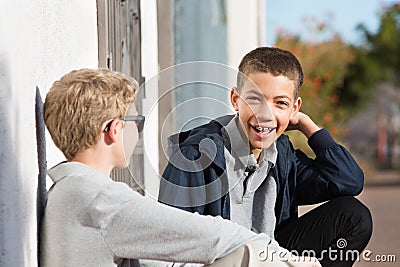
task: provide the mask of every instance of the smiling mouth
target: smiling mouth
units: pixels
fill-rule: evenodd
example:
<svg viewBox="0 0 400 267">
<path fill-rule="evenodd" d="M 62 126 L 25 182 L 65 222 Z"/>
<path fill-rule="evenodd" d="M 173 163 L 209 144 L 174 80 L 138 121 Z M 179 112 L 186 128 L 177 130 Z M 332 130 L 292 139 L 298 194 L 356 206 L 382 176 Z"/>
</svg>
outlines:
<svg viewBox="0 0 400 267">
<path fill-rule="evenodd" d="M 271 133 L 272 131 L 276 129 L 276 127 L 268 127 L 254 126 L 250 124 L 251 127 L 257 132 L 264 135 Z"/>
</svg>

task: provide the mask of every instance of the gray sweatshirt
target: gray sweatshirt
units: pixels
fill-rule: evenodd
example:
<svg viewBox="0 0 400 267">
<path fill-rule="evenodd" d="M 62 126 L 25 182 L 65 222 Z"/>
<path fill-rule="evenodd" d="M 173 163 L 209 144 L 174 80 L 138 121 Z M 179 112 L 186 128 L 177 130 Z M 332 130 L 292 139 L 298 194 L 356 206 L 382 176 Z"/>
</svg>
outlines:
<svg viewBox="0 0 400 267">
<path fill-rule="evenodd" d="M 219 217 L 205 216 L 194 214 L 163 205 L 150 198 L 142 196 L 123 183 L 114 182 L 111 178 L 97 170 L 81 163 L 72 162 L 57 165 L 47 172 L 54 182 L 49 192 L 43 222 L 41 245 L 41 258 L 42 266 L 115 266 L 120 263 L 123 258 L 134 258 L 169 261 L 173 262 L 212 263 L 215 259 L 225 256 L 243 244 L 254 240 L 258 240 L 272 249 L 281 250 L 277 243 L 264 234 L 256 234 L 232 222 Z"/>
</svg>

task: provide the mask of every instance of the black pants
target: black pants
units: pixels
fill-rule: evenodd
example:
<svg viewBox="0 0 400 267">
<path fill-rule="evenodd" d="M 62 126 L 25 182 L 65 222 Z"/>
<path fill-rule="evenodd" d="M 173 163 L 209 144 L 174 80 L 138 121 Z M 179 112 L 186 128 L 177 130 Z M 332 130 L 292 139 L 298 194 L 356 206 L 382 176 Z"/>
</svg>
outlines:
<svg viewBox="0 0 400 267">
<path fill-rule="evenodd" d="M 372 233 L 372 220 L 370 212 L 367 207 L 358 200 L 353 197 L 338 197 L 323 204 L 284 226 L 276 230 L 276 239 L 281 246 L 298 253 L 298 255 L 313 255 L 308 252 L 315 252 L 315 256 L 319 259 L 323 267 L 328 266 L 352 266 L 357 258 L 357 251 L 361 257 L 361 251 L 365 248 L 369 241 Z"/>
</svg>

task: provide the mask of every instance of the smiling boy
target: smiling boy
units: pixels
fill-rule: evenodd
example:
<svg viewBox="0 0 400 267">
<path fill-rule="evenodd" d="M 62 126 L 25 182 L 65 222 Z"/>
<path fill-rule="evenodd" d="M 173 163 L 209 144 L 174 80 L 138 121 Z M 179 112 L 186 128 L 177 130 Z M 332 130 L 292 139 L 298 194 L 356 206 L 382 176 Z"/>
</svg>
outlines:
<svg viewBox="0 0 400 267">
<path fill-rule="evenodd" d="M 312 250 L 321 258 L 322 266 L 351 266 L 355 259 L 343 259 L 339 263 L 322 255 L 325 249 L 338 249 L 336 242 L 342 238 L 346 239 L 348 246 L 341 249 L 362 251 L 370 239 L 372 228 L 372 222 L 370 212 L 363 204 L 353 197 L 361 192 L 363 185 L 363 173 L 349 152 L 342 146 L 335 142 L 327 130 L 321 128 L 307 115 L 299 111 L 302 101 L 299 94 L 303 81 L 303 72 L 300 64 L 294 55 L 289 52 L 278 48 L 260 47 L 248 53 L 241 61 L 237 78 L 237 86 L 230 91 L 231 103 L 237 114 L 220 117 L 206 124 L 170 137 L 172 153 L 160 184 L 159 201 L 192 212 L 223 217 L 234 221 L 256 232 L 267 234 L 288 249 L 297 251 Z M 308 138 L 308 142 L 316 155 L 315 159 L 308 158 L 302 151 L 294 149 L 287 136 L 283 135 L 284 130 L 298 130 Z M 302 217 L 298 218 L 298 206 L 319 203 L 330 200 Z M 180 164 L 184 158 L 193 162 L 192 167 Z"/>
</svg>

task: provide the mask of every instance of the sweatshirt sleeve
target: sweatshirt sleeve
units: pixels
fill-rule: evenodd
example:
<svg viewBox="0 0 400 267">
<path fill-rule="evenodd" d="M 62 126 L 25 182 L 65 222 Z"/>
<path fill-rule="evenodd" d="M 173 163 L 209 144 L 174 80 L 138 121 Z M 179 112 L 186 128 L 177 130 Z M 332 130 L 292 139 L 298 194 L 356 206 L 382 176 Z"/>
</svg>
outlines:
<svg viewBox="0 0 400 267">
<path fill-rule="evenodd" d="M 232 222 L 219 217 L 205 216 L 191 213 L 164 205 L 150 198 L 142 196 L 130 189 L 126 184 L 118 183 L 112 183 L 95 198 L 84 210 L 80 216 L 80 221 L 84 226 L 96 228 L 100 231 L 105 241 L 116 257 L 125 258 L 136 258 L 180 262 L 203 263 L 211 263 L 215 260 L 228 254 L 240 246 L 254 240 L 261 242 L 273 250 L 282 250 L 277 243 L 264 234 L 256 234 Z"/>
</svg>

